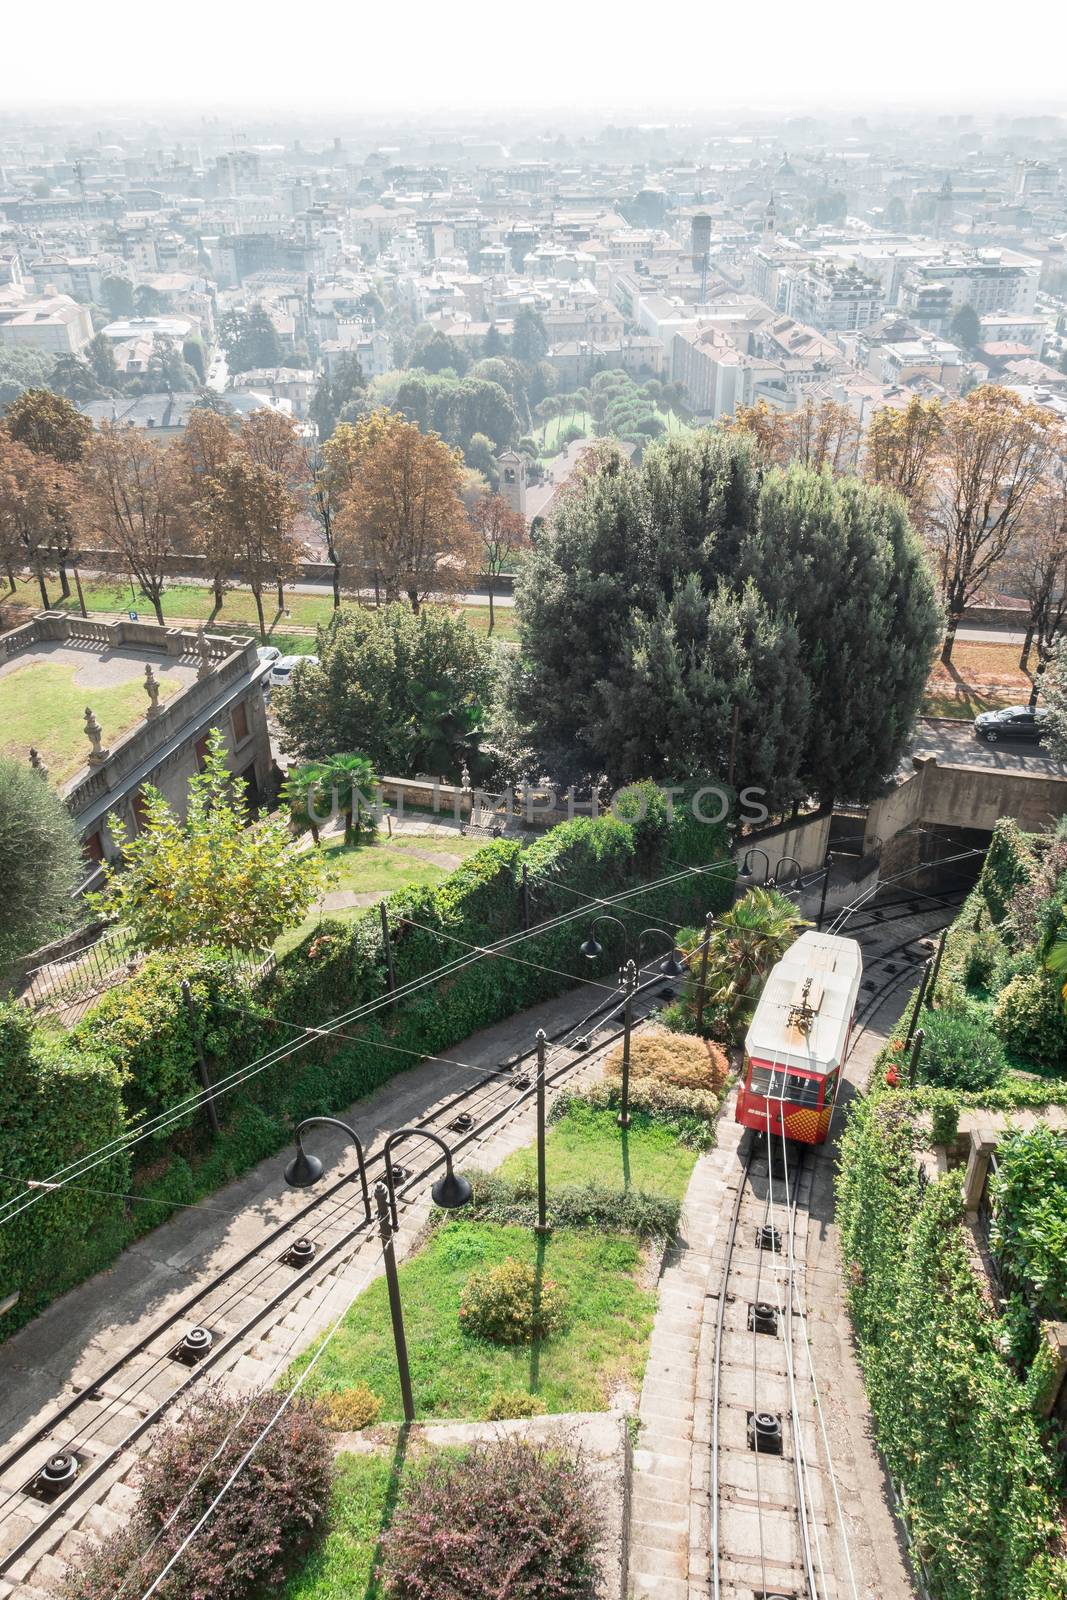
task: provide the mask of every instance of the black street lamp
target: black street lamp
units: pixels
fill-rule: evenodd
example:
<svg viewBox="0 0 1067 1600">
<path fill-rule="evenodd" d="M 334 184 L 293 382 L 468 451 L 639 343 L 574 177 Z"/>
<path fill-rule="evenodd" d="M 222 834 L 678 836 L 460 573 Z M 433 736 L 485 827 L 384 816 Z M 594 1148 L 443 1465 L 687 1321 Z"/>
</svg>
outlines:
<svg viewBox="0 0 1067 1600">
<path fill-rule="evenodd" d="M 675 938 L 665 930 L 655 927 L 650 927 L 643 930 L 637 941 L 637 967 L 641 966 L 641 946 L 650 935 L 664 938 L 667 942 L 667 957 L 661 964 L 659 970 L 665 976 L 671 979 L 677 979 L 685 975 L 685 967 L 678 961 Z"/>
<path fill-rule="evenodd" d="M 770 862 L 768 854 L 761 847 L 753 847 L 747 850 L 743 858 L 741 867 L 736 876 L 736 884 L 746 889 L 753 886 L 755 881 L 750 862 L 753 856 L 757 854 L 763 857 L 765 864 L 763 883 L 767 880 L 770 873 Z"/>
<path fill-rule="evenodd" d="M 425 1128 L 406 1127 L 397 1130 L 388 1137 L 384 1146 L 386 1185 L 393 1231 L 397 1230 L 398 1222 L 392 1153 L 393 1146 L 405 1138 L 412 1137 L 427 1139 L 436 1144 L 444 1153 L 446 1169 L 444 1175 L 431 1186 L 431 1196 L 435 1204 L 444 1209 L 458 1209 L 471 1201 L 472 1193 L 470 1182 L 454 1172 L 451 1148 L 439 1135 Z"/>
<path fill-rule="evenodd" d="M 780 856 L 773 875 L 769 881 L 769 886 L 773 888 L 780 887 L 782 869 L 786 863 L 792 863 L 796 871 L 788 881 L 795 884 L 802 876 L 802 869 L 799 862 L 795 856 Z"/>
<path fill-rule="evenodd" d="M 318 1181 L 324 1171 L 322 1161 L 304 1148 L 304 1130 L 316 1125 L 340 1128 L 355 1146 L 364 1203 L 368 1222 L 371 1217 L 370 1201 L 363 1146 L 357 1134 L 349 1125 L 335 1118 L 319 1116 L 305 1119 L 298 1127 L 296 1133 L 297 1153 L 285 1168 L 285 1179 L 288 1186 L 300 1188 L 309 1187 Z"/>
<path fill-rule="evenodd" d="M 654 926 L 643 929 L 637 940 L 637 966 L 641 964 L 640 957 L 642 944 L 651 935 L 667 939 L 667 958 L 661 965 L 659 970 L 664 976 L 674 979 L 684 976 L 686 968 L 678 961 L 674 937 L 666 930 Z M 580 946 L 579 953 L 591 961 L 596 961 L 604 955 L 604 949 L 596 937 L 596 929 L 600 923 L 607 921 L 618 927 L 622 934 L 625 954 L 629 957 L 630 951 L 629 931 L 619 918 L 603 913 L 594 919 L 587 938 Z"/>
<path fill-rule="evenodd" d="M 387 1182 L 375 1184 L 375 1202 L 386 1277 L 405 1423 L 409 1424 L 416 1420 L 393 1237 L 397 1227 L 395 1195 L 393 1188 L 390 1145 L 400 1137 L 414 1135 L 429 1138 L 445 1151 L 447 1172 L 430 1188 L 435 1204 L 445 1209 L 457 1209 L 470 1201 L 472 1190 L 466 1179 L 454 1173 L 451 1150 L 440 1137 L 424 1129 L 400 1129 L 386 1141 L 385 1151 Z M 317 1156 L 305 1150 L 302 1136 L 307 1127 L 317 1124 L 342 1128 L 356 1147 L 368 1222 L 371 1216 L 363 1147 L 353 1128 L 333 1118 L 313 1117 L 301 1122 L 297 1131 L 297 1154 L 285 1169 L 286 1182 L 292 1187 L 311 1187 L 323 1174 L 323 1164 Z"/>
<path fill-rule="evenodd" d="M 626 927 L 619 918 L 606 914 L 602 914 L 594 919 L 591 925 L 588 937 L 580 947 L 580 953 L 592 962 L 600 959 L 604 953 L 603 947 L 596 938 L 596 929 L 602 922 L 610 922 L 620 929 L 623 937 L 624 948 L 628 950 L 629 939 Z"/>
</svg>

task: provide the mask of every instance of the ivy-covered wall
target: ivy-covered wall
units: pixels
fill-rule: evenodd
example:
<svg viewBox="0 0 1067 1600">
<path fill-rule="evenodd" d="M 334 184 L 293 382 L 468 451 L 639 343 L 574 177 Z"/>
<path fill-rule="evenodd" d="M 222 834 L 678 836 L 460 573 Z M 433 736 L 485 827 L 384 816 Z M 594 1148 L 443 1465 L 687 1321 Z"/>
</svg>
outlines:
<svg viewBox="0 0 1067 1600">
<path fill-rule="evenodd" d="M 0 1337 L 26 1321 L 60 1291 L 111 1261 L 126 1243 L 287 1144 L 303 1116 L 337 1113 L 425 1056 L 445 1052 L 474 1032 L 594 976 L 606 988 L 589 990 L 589 1007 L 608 997 L 623 950 L 621 937 L 610 923 L 597 930 L 606 958 L 594 969 L 578 950 L 599 907 L 582 897 L 603 897 L 669 875 L 676 883 L 632 898 L 617 916 L 636 933 L 659 918 L 694 924 L 731 901 L 734 872 L 726 826 L 701 824 L 681 804 L 672 818 L 653 787 L 632 792 L 617 808 L 630 816 L 568 821 L 526 845 L 511 839 L 489 844 L 433 889 L 403 891 L 387 901 L 398 986 L 523 928 L 521 869 L 526 864 L 534 922 L 586 907 L 577 920 L 523 940 L 512 959 L 480 959 L 334 1036 L 314 1038 L 216 1101 L 223 1131 L 212 1139 L 200 1113 L 182 1115 L 114 1162 L 25 1212 L 16 1237 L 0 1228 L 0 1297 L 19 1287 L 19 1305 L 0 1320 Z M 265 984 L 255 987 L 210 951 L 152 959 L 134 979 L 103 997 L 62 1045 L 63 1072 L 45 1066 L 50 1050 L 18 1015 L 39 1098 L 49 1102 L 41 1127 L 63 1129 L 21 1149 L 19 1124 L 0 1119 L 0 1173 L 37 1178 L 182 1101 L 198 1089 L 194 1038 L 179 986 L 188 979 L 214 1080 L 274 1048 L 295 1043 L 304 1024 L 321 1024 L 388 993 L 386 961 L 377 909 L 348 923 L 327 922 L 283 958 Z M 103 1072 L 111 1097 L 83 1120 L 76 1102 L 82 1074 L 93 1083 Z M 38 1269 L 38 1239 L 52 1239 L 59 1268 Z M 0 1082 L 6 1090 L 9 1043 L 0 1032 Z M 131 1194 L 126 1202 L 90 1192 L 94 1187 Z M 0 1179 L 0 1201 L 21 1191 Z M 709 864 L 721 869 L 704 874 L 684 870 Z M 651 940 L 642 949 L 646 958 L 660 948 Z"/>
<path fill-rule="evenodd" d="M 1005 1361 L 1000 1323 L 984 1301 L 967 1253 L 958 1173 L 923 1188 L 915 1156 L 922 1139 L 908 1093 L 877 1094 L 855 1103 L 842 1142 L 838 1205 L 849 1302 L 879 1442 L 895 1479 L 936 1600 L 1062 1600 L 1067 1590 L 1067 1562 L 1052 1543 L 1062 1528 L 1053 1455 L 1042 1436 L 1029 1387 Z"/>
</svg>

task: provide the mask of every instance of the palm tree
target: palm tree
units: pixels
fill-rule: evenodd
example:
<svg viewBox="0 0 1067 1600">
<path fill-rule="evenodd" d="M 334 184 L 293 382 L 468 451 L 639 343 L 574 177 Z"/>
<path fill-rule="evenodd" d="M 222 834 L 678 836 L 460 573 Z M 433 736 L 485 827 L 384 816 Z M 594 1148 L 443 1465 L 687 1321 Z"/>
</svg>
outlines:
<svg viewBox="0 0 1067 1600">
<path fill-rule="evenodd" d="M 319 828 L 322 819 L 319 812 L 326 768 L 320 763 L 311 763 L 290 769 L 280 791 L 281 804 L 289 809 L 291 824 L 298 835 L 310 829 L 316 847 L 320 842 Z"/>
<path fill-rule="evenodd" d="M 710 942 L 707 981 L 709 998 L 724 1012 L 731 1039 L 739 1038 L 747 1025 L 766 977 L 807 923 L 790 900 L 773 890 L 755 888 L 719 917 Z"/>
<path fill-rule="evenodd" d="M 323 763 L 321 781 L 324 788 L 335 790 L 339 804 L 345 813 L 345 844 L 356 843 L 361 833 L 374 833 L 376 825 L 373 815 L 361 799 L 366 800 L 378 781 L 371 761 L 360 753 L 345 753 L 335 755 Z"/>
</svg>

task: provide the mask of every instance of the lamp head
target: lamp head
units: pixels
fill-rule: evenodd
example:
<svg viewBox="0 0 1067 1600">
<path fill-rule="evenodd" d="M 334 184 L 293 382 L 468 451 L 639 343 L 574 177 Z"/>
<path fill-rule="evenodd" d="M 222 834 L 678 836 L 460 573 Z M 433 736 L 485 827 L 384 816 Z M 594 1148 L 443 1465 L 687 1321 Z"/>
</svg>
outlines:
<svg viewBox="0 0 1067 1600">
<path fill-rule="evenodd" d="M 314 1155 L 304 1151 L 302 1147 L 298 1147 L 297 1154 L 285 1169 L 285 1181 L 291 1187 L 305 1188 L 314 1185 L 323 1174 L 323 1166 L 321 1160 Z"/>
<path fill-rule="evenodd" d="M 472 1197 L 472 1188 L 468 1180 L 461 1175 L 457 1174 L 450 1167 L 446 1172 L 431 1188 L 431 1196 L 435 1204 L 442 1209 L 458 1209 L 468 1204 Z"/>
<path fill-rule="evenodd" d="M 604 954 L 603 947 L 597 940 L 592 933 L 587 940 L 580 946 L 580 953 L 590 961 L 594 961 L 600 958 Z"/>
<path fill-rule="evenodd" d="M 748 887 L 753 881 L 753 874 L 749 863 L 749 859 L 746 857 L 736 875 L 736 883 Z"/>
<path fill-rule="evenodd" d="M 686 968 L 677 958 L 677 951 L 673 949 L 669 955 L 660 966 L 660 970 L 663 975 L 671 979 L 677 979 L 685 976 Z"/>
</svg>

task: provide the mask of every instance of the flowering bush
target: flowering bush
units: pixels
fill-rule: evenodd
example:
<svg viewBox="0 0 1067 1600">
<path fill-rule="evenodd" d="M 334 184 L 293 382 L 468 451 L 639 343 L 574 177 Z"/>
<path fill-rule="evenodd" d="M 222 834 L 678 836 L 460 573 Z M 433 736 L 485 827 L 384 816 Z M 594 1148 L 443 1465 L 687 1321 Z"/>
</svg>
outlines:
<svg viewBox="0 0 1067 1600">
<path fill-rule="evenodd" d="M 595 1555 L 603 1527 L 583 1461 L 512 1439 L 474 1448 L 461 1458 L 439 1456 L 406 1481 L 393 1522 L 383 1538 L 380 1577 L 388 1600 L 568 1600 L 590 1600 L 597 1582 Z"/>
<path fill-rule="evenodd" d="M 509 1256 L 498 1265 L 473 1272 L 468 1278 L 461 1295 L 459 1314 L 464 1331 L 504 1344 L 518 1344 L 549 1337 L 562 1328 L 566 1319 L 567 1302 L 563 1291 L 552 1279 L 539 1277 L 533 1266 Z"/>
<path fill-rule="evenodd" d="M 238 1600 L 277 1590 L 289 1569 L 323 1526 L 330 1498 L 333 1452 L 313 1404 L 294 1398 L 261 1442 L 216 1508 L 204 1537 L 194 1538 L 155 1592 L 163 1600 Z M 281 1397 L 267 1390 L 248 1399 L 208 1392 L 158 1438 L 146 1463 L 129 1525 L 91 1549 L 81 1563 L 68 1571 L 62 1591 L 63 1600 L 111 1600 L 120 1590 L 138 1595 L 147 1588 L 218 1495 L 240 1461 L 276 1414 Z"/>
</svg>

